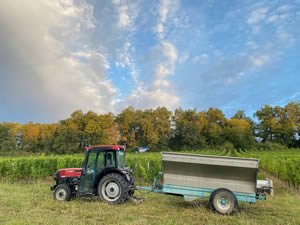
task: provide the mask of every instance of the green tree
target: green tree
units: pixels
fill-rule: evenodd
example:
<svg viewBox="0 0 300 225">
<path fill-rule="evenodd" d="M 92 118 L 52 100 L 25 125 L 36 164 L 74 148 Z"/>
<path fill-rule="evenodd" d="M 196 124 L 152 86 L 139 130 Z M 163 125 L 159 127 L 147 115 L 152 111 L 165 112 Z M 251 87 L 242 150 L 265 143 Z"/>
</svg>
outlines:
<svg viewBox="0 0 300 225">
<path fill-rule="evenodd" d="M 270 106 L 268 105 L 264 105 L 262 108 L 254 113 L 254 116 L 257 117 L 260 122 L 258 125 L 258 131 L 257 133 L 258 137 L 261 137 L 263 142 L 267 141 L 268 140 L 272 141 L 274 137 L 274 131 L 276 124 L 274 109 Z"/>
<path fill-rule="evenodd" d="M 220 109 L 210 107 L 208 111 L 207 110 L 206 117 L 208 122 L 208 126 L 206 134 L 207 141 L 209 144 L 214 146 L 223 144 L 225 140 L 224 141 L 223 128 L 225 127 L 226 121 L 225 115 L 223 113 Z"/>
<path fill-rule="evenodd" d="M 0 151 L 10 151 L 15 149 L 16 147 L 16 140 L 12 133 L 11 129 L 4 123 L 0 123 Z"/>
<path fill-rule="evenodd" d="M 137 119 L 138 114 L 141 114 L 141 112 L 136 112 L 133 107 L 129 107 L 124 110 L 116 117 L 116 121 L 118 125 L 121 138 L 122 137 L 126 137 L 127 141 L 127 145 L 130 147 L 137 145 L 137 141 L 136 139 L 137 137 L 137 133 L 140 128 L 140 125 Z"/>
<path fill-rule="evenodd" d="M 205 146 L 206 144 L 204 135 L 206 134 L 208 127 L 208 122 L 206 118 L 206 114 L 204 112 L 196 113 L 196 109 L 190 110 L 184 110 L 178 107 L 174 113 L 173 120 L 175 127 L 172 140 L 173 144 L 178 147 L 187 146 L 191 148 L 200 148 Z"/>
<path fill-rule="evenodd" d="M 224 129 L 224 135 L 226 140 L 231 142 L 236 149 L 246 149 L 252 147 L 255 142 L 252 133 L 251 125 L 247 120 L 243 119 L 232 118 L 226 122 L 226 126 Z"/>
<path fill-rule="evenodd" d="M 24 150 L 28 151 L 37 152 L 39 151 L 38 147 L 40 135 L 40 124 L 31 122 L 27 123 L 29 124 L 25 124 L 20 127 L 19 131 L 21 132 L 22 136 L 22 145 Z"/>
<path fill-rule="evenodd" d="M 64 121 L 60 121 L 60 124 L 57 129 L 55 134 L 53 146 L 53 150 L 58 153 L 61 154 L 66 154 L 71 153 L 80 152 L 80 146 L 83 134 L 71 120 L 66 120 Z"/>
<path fill-rule="evenodd" d="M 298 147 L 300 147 L 300 109 L 300 101 L 296 102 L 292 102 L 288 104 L 284 107 L 289 119 L 292 121 L 291 124 L 293 131 L 293 138 L 291 146 Z M 298 136 L 298 140 L 297 138 Z"/>
<path fill-rule="evenodd" d="M 261 137 L 263 142 L 268 141 L 266 140 L 277 142 L 284 145 L 289 146 L 293 146 L 297 141 L 296 137 L 299 132 L 300 110 L 299 103 L 292 102 L 284 107 L 277 106 L 273 107 L 265 105 L 259 110 L 254 114 L 260 121 L 258 125 L 258 136 Z"/>
</svg>

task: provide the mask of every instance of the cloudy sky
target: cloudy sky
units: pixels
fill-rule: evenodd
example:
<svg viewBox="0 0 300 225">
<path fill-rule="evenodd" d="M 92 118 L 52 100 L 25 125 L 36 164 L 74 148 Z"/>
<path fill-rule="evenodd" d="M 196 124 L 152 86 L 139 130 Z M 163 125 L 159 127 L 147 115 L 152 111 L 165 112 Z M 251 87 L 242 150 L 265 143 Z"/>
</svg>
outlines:
<svg viewBox="0 0 300 225">
<path fill-rule="evenodd" d="M 26 122 L 53 122 L 67 117 L 76 109 L 92 110 L 98 113 L 112 112 L 116 114 L 131 105 L 138 109 L 155 108 L 159 106 L 165 106 L 171 110 L 177 107 L 205 110 L 212 106 L 222 109 L 226 116 L 232 116 L 237 110 L 242 109 L 250 116 L 263 104 L 282 105 L 300 99 L 300 1 L 252 0 L 220 1 L 216 0 L 198 1 L 165 0 L 151 1 L 129 0 L 0 0 L 0 121 Z"/>
</svg>

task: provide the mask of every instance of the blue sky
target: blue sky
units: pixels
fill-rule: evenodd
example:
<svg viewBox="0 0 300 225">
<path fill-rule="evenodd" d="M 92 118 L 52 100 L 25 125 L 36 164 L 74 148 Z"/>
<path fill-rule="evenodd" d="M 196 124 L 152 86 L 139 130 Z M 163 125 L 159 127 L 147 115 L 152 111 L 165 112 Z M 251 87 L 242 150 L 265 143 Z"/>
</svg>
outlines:
<svg viewBox="0 0 300 225">
<path fill-rule="evenodd" d="M 288 1 L 219 1 L 215 0 L 199 1 L 160 0 L 156 1 L 126 0 L 45 0 L 41 1 L 29 0 L 18 1 L 1 0 L 0 7 L 0 120 L 25 123 L 29 121 L 40 122 L 54 122 L 67 117 L 78 108 L 84 111 L 92 110 L 98 113 L 112 112 L 117 114 L 130 105 L 140 109 L 155 108 L 162 105 L 172 110 L 178 107 L 206 110 L 210 107 L 218 107 L 229 117 L 242 108 L 249 117 L 264 104 L 277 105 L 284 105 L 291 101 L 300 100 L 300 0 Z"/>
</svg>

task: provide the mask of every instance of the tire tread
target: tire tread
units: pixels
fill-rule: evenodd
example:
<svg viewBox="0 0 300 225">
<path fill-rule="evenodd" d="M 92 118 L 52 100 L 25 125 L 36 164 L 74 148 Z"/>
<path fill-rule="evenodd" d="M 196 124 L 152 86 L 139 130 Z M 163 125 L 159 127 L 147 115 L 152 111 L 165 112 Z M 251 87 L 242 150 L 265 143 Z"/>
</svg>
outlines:
<svg viewBox="0 0 300 225">
<path fill-rule="evenodd" d="M 66 196 L 65 201 L 70 201 L 72 195 L 71 188 L 70 189 L 69 185 L 65 184 L 60 184 L 56 186 L 53 192 L 53 196 L 54 200 L 59 200 L 56 197 L 56 192 L 59 191 L 57 190 L 62 188 L 65 189 L 66 193 L 67 193 Z"/>
<path fill-rule="evenodd" d="M 129 199 L 129 183 L 124 177 L 119 174 L 115 173 L 110 173 L 106 175 L 105 175 L 100 181 L 98 185 L 98 194 L 99 200 L 100 200 L 109 204 L 121 204 L 125 202 L 125 201 Z M 116 181 L 120 184 L 121 188 L 121 193 L 120 198 L 112 202 L 108 202 L 102 195 L 101 189 L 103 184 L 109 179 L 112 179 Z"/>
<path fill-rule="evenodd" d="M 220 189 L 216 189 L 211 195 L 209 201 L 211 210 L 215 213 L 217 214 L 226 215 L 231 215 L 235 212 L 237 211 L 238 203 L 238 202 L 235 195 L 229 190 L 224 188 L 218 188 Z M 234 206 L 233 205 L 232 211 L 231 211 L 227 213 L 223 213 L 217 210 L 214 206 L 213 202 L 216 195 L 221 192 L 225 192 L 229 194 L 230 198 L 232 198 Z"/>
</svg>

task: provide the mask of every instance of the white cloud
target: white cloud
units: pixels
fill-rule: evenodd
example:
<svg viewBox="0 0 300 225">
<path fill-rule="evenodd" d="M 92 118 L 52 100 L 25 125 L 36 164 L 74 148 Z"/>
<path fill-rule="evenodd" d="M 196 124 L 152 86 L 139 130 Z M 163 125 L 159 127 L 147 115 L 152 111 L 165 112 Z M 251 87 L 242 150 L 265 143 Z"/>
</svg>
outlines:
<svg viewBox="0 0 300 225">
<path fill-rule="evenodd" d="M 256 9 L 251 12 L 249 17 L 248 18 L 247 22 L 249 23 L 247 24 L 256 24 L 260 22 L 266 18 L 266 15 L 269 9 L 270 8 L 264 7 L 266 8 L 260 8 Z"/>
<path fill-rule="evenodd" d="M 157 63 L 154 68 L 154 73 L 153 80 L 150 84 L 146 86 L 141 82 L 137 82 L 137 86 L 136 90 L 133 90 L 131 94 L 123 101 L 122 105 L 131 105 L 137 108 L 143 109 L 148 108 L 155 108 L 159 106 L 165 106 L 171 109 L 178 107 L 179 99 L 176 95 L 175 88 L 170 89 L 171 83 L 166 79 L 174 73 L 175 68 L 178 57 L 177 50 L 175 46 L 168 42 L 162 41 L 159 46 L 155 46 L 153 50 L 156 57 Z"/>
<path fill-rule="evenodd" d="M 169 89 L 170 83 L 167 78 L 174 73 L 177 60 L 178 60 L 178 55 L 176 47 L 171 42 L 163 40 L 165 36 L 167 20 L 170 9 L 172 9 L 171 5 L 175 3 L 171 1 L 166 1 L 162 0 L 158 8 L 159 16 L 157 24 L 153 29 L 159 38 L 158 44 L 152 48 L 151 52 L 154 56 L 151 60 L 153 67 L 153 76 L 149 78 L 145 85 L 143 81 L 138 75 L 138 71 L 135 65 L 135 61 L 132 54 L 131 47 L 133 43 L 127 44 L 125 43 L 123 48 L 117 50 L 117 66 L 125 67 L 129 68 L 134 79 L 136 88 L 132 90 L 127 98 L 120 100 L 118 108 L 130 105 L 142 109 L 162 106 L 166 106 L 170 108 L 174 108 L 174 105 L 178 106 L 178 98 L 175 93 L 174 88 L 170 91 Z M 120 7 L 120 3 L 118 3 L 118 7 Z"/>
<path fill-rule="evenodd" d="M 293 6 L 287 5 L 283 5 L 281 6 L 276 10 L 282 12 L 290 10 L 292 7 Z"/>
<path fill-rule="evenodd" d="M 172 1 L 170 0 L 161 0 L 160 7 L 160 14 L 161 20 L 162 22 L 166 22 L 168 11 L 169 13 L 169 7 Z"/>
<path fill-rule="evenodd" d="M 159 88 L 161 87 L 166 88 L 169 86 L 169 82 L 166 80 L 157 79 L 156 81 L 155 79 L 154 86 Z"/>
<path fill-rule="evenodd" d="M 121 2 L 121 0 L 112 0 L 112 3 L 115 5 L 119 5 Z"/>
<path fill-rule="evenodd" d="M 246 43 L 247 47 L 248 47 L 253 50 L 257 49 L 258 47 L 257 43 L 256 43 L 252 41 L 249 41 Z"/>
<path fill-rule="evenodd" d="M 135 29 L 134 24 L 137 17 L 139 13 L 139 9 L 137 3 L 132 1 L 122 1 L 114 0 L 113 3 L 118 14 L 119 19 L 118 20 L 118 25 L 120 28 L 124 28 L 133 30 Z"/>
<path fill-rule="evenodd" d="M 266 21 L 270 23 L 277 21 L 280 17 L 277 15 L 273 15 L 269 17 L 268 17 Z"/>
<path fill-rule="evenodd" d="M 159 23 L 157 26 L 156 32 L 157 31 L 159 33 L 163 33 L 164 32 L 164 28 L 163 24 Z"/>
<path fill-rule="evenodd" d="M 266 64 L 270 62 L 271 59 L 270 56 L 266 55 L 257 55 L 255 56 L 250 56 L 249 61 L 250 59 L 250 62 L 253 66 L 257 68 L 262 67 Z"/>
<path fill-rule="evenodd" d="M 214 50 L 214 54 L 217 56 L 221 56 L 223 53 L 222 52 L 218 50 Z"/>
<path fill-rule="evenodd" d="M 181 54 L 178 60 L 179 64 L 182 64 L 186 62 L 189 57 L 188 53 L 185 52 Z"/>
<path fill-rule="evenodd" d="M 154 30 L 158 35 L 160 39 L 163 39 L 164 37 L 164 30 L 165 32 L 164 25 L 161 23 L 157 24 L 157 25 Z"/>
<path fill-rule="evenodd" d="M 198 62 L 202 64 L 206 64 L 208 62 L 208 58 L 209 58 L 207 54 L 205 53 L 203 54 L 202 54 L 199 56 L 195 56 L 192 60 L 193 63 L 198 63 Z"/>
<path fill-rule="evenodd" d="M 155 67 L 155 72 L 154 70 L 155 76 L 159 79 L 161 79 L 163 77 L 165 77 L 174 73 L 175 68 L 177 59 L 178 58 L 177 51 L 176 47 L 170 43 L 165 41 L 162 41 L 160 45 L 155 47 L 156 51 L 157 51 L 157 55 L 160 55 L 160 60 Z"/>
<path fill-rule="evenodd" d="M 168 26 L 170 22 L 176 23 L 177 24 L 178 23 L 178 19 L 176 17 L 176 12 L 178 8 L 178 4 L 177 0 L 160 0 L 160 2 L 157 7 L 159 12 L 159 15 L 157 24 L 154 30 L 157 34 L 158 38 L 162 40 L 163 39 L 165 38 L 165 34 L 168 30 Z M 168 21 L 169 19 L 169 23 Z"/>
<path fill-rule="evenodd" d="M 3 74 L 5 82 L 15 81 L 10 88 L 17 90 L 11 94 L 17 99 L 22 96 L 22 102 L 35 102 L 40 109 L 52 114 L 50 118 L 60 119 L 69 115 L 73 110 L 80 109 L 87 110 L 91 109 L 101 113 L 114 110 L 114 97 L 117 91 L 106 77 L 106 72 L 110 67 L 107 57 L 104 52 L 93 50 L 89 47 L 89 42 L 86 41 L 89 34 L 95 27 L 95 19 L 93 15 L 93 7 L 83 0 L 72 2 L 74 1 L 47 0 L 43 1 L 25 0 L 18 2 L 5 0 L 0 2 L 0 27 L 2 31 L 0 42 L 1 53 L 0 58 L 1 67 L 7 68 L 8 74 Z M 77 50 L 73 50 L 75 45 Z"/>
<path fill-rule="evenodd" d="M 167 57 L 167 61 L 168 60 L 170 64 L 174 64 L 176 62 L 177 58 L 177 51 L 176 47 L 172 44 L 166 41 L 163 41 L 162 44 L 162 51 L 163 55 Z"/>
<path fill-rule="evenodd" d="M 289 17 L 289 15 L 287 14 L 282 14 L 278 17 L 282 20 L 283 20 Z"/>
<path fill-rule="evenodd" d="M 192 60 L 193 63 L 195 63 L 199 62 L 200 58 L 200 56 L 195 56 Z"/>
<path fill-rule="evenodd" d="M 276 31 L 276 34 L 279 40 L 280 41 L 284 43 L 286 47 L 287 47 L 294 43 L 295 41 L 295 39 L 292 34 L 288 33 L 283 27 L 278 27 Z"/>
<path fill-rule="evenodd" d="M 127 12 L 127 8 L 128 7 L 124 6 L 120 8 L 120 16 L 119 14 L 120 18 L 119 23 L 121 27 L 128 27 L 131 23 L 130 17 L 129 16 Z"/>
<path fill-rule="evenodd" d="M 159 79 L 164 77 L 172 73 L 168 70 L 168 68 L 162 64 L 157 64 L 156 68 L 155 66 L 155 71 L 156 77 L 160 78 Z"/>
<path fill-rule="evenodd" d="M 165 34 L 168 29 L 168 18 L 175 22 L 174 17 L 177 7 L 177 1 L 167 0 L 161 0 L 158 6 L 158 11 L 159 17 L 156 25 L 154 29 L 153 29 L 157 36 L 159 40 L 159 44 L 153 48 L 153 52 L 156 57 L 154 61 L 156 62 L 154 68 L 154 76 L 151 84 L 146 87 L 141 83 L 139 83 L 138 91 L 133 91 L 129 97 L 127 101 L 132 105 L 139 108 L 151 108 L 161 106 L 166 106 L 169 108 L 173 108 L 178 105 L 179 99 L 176 95 L 175 88 L 172 89 L 168 88 L 170 84 L 167 78 L 174 73 L 177 61 L 181 63 L 186 60 L 188 56 L 184 56 L 178 60 L 178 55 L 176 47 L 169 41 L 165 41 Z"/>
<path fill-rule="evenodd" d="M 133 79 L 137 84 L 138 80 L 138 69 L 137 69 L 135 61 L 131 54 L 131 51 L 135 50 L 134 49 L 131 42 L 127 41 L 126 43 L 125 41 L 123 48 L 119 49 L 117 49 L 116 54 L 117 61 L 116 64 L 118 66 L 124 68 L 126 67 L 129 68 L 130 73 Z"/>
<path fill-rule="evenodd" d="M 127 100 L 127 104 L 135 107 L 140 109 L 155 108 L 160 106 L 164 106 L 168 108 L 169 109 L 175 109 L 179 104 L 179 98 L 175 95 L 174 94 L 172 89 L 165 89 L 157 88 L 159 89 L 138 91 L 131 94 Z"/>
</svg>

